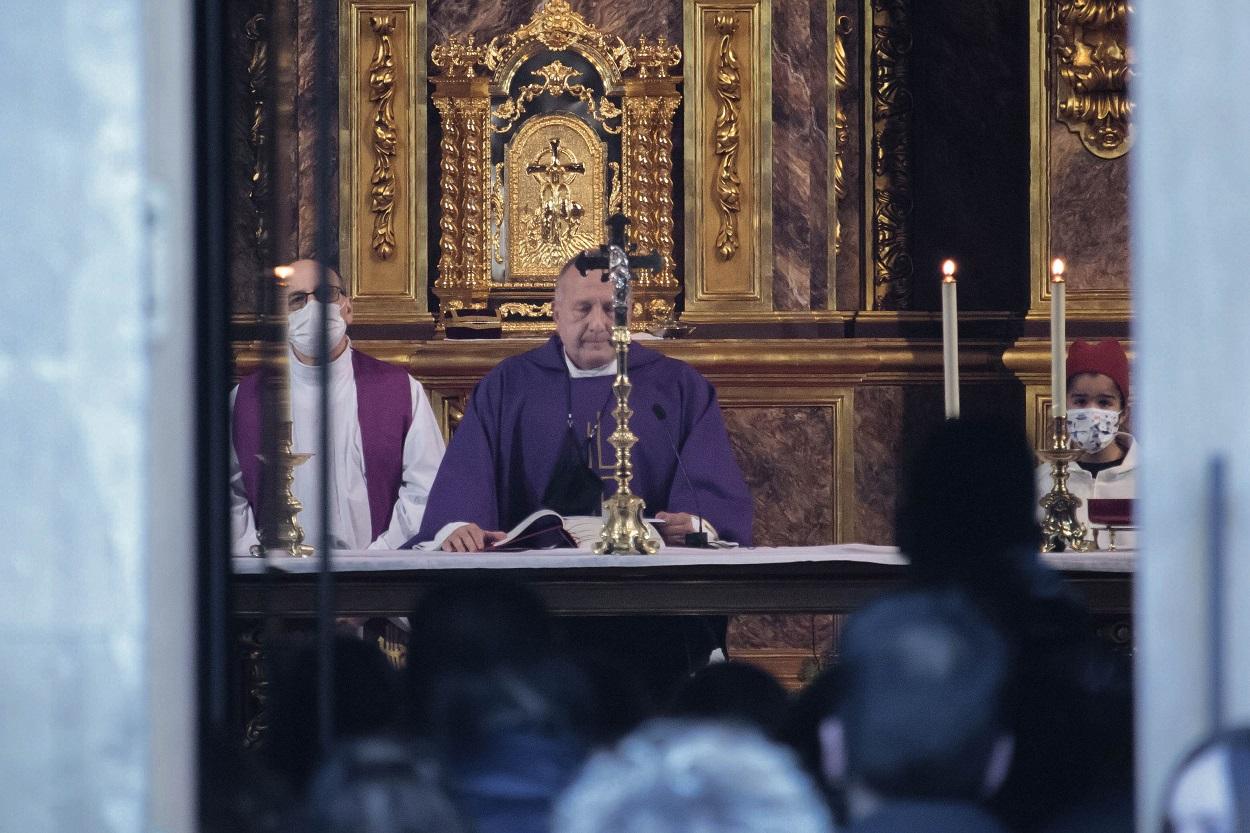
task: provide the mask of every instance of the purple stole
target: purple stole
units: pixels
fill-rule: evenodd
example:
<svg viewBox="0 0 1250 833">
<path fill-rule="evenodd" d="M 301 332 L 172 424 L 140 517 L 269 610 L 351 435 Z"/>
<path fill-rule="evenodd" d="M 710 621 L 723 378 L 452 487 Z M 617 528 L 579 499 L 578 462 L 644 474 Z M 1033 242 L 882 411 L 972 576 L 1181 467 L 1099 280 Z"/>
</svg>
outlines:
<svg viewBox="0 0 1250 833">
<path fill-rule="evenodd" d="M 352 349 L 351 356 L 357 395 L 357 414 L 360 424 L 368 500 L 370 508 L 372 535 L 374 540 L 388 528 L 402 482 L 404 442 L 412 421 L 412 399 L 408 372 Z M 257 456 L 261 450 L 260 371 L 241 379 L 234 406 L 232 430 L 234 443 L 249 503 L 255 514 L 261 491 L 261 467 Z"/>
</svg>

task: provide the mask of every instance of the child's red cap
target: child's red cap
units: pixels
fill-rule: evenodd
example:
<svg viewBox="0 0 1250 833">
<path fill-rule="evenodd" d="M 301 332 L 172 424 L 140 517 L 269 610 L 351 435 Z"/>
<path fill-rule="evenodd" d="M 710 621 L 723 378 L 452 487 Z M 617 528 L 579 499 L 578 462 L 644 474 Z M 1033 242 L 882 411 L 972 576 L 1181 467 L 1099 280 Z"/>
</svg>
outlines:
<svg viewBox="0 0 1250 833">
<path fill-rule="evenodd" d="M 1071 380 L 1074 376 L 1087 373 L 1102 374 L 1112 379 L 1119 388 L 1123 401 L 1127 405 L 1129 393 L 1129 367 L 1126 352 L 1117 340 L 1106 340 L 1095 343 L 1079 340 L 1073 342 L 1068 349 L 1066 367 L 1067 378 Z"/>
</svg>

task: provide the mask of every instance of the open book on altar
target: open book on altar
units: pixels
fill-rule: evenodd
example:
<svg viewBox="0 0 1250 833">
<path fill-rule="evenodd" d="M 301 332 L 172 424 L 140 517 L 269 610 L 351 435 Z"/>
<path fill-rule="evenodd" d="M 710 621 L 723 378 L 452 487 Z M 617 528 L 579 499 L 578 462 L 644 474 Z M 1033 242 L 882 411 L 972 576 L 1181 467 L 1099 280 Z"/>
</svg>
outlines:
<svg viewBox="0 0 1250 833">
<path fill-rule="evenodd" d="M 573 549 L 588 550 L 599 540 L 604 522 L 602 516 L 562 516 L 551 510 L 543 509 L 532 513 L 510 530 L 502 540 L 486 548 L 485 552 L 513 552 L 554 549 Z M 655 525 L 664 522 L 648 518 L 647 525 L 653 538 L 664 548 L 663 540 Z M 436 548 L 434 542 L 421 542 L 415 549 L 431 550 Z"/>
</svg>

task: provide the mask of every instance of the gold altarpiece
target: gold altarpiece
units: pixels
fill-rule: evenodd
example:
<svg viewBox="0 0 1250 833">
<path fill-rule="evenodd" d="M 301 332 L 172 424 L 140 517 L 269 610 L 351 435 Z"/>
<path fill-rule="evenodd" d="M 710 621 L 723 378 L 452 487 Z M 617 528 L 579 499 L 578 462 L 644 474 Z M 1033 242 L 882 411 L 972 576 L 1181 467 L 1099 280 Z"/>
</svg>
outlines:
<svg viewBox="0 0 1250 833">
<path fill-rule="evenodd" d="M 659 251 L 664 265 L 657 273 L 641 272 L 632 310 L 639 324 L 671 318 L 680 288 L 674 252 L 673 124 L 681 100 L 680 49 L 661 40 L 632 45 L 587 23 L 562 0 L 549 0 L 525 26 L 482 44 L 471 33 L 457 34 L 432 48 L 432 95 L 441 134 L 437 147 L 438 251 L 433 290 L 442 311 L 490 307 L 500 314 L 509 330 L 542 329 L 550 317 L 550 294 L 558 268 L 577 251 L 603 243 L 605 217 L 619 209 L 632 219 L 628 240 L 644 251 Z"/>
</svg>

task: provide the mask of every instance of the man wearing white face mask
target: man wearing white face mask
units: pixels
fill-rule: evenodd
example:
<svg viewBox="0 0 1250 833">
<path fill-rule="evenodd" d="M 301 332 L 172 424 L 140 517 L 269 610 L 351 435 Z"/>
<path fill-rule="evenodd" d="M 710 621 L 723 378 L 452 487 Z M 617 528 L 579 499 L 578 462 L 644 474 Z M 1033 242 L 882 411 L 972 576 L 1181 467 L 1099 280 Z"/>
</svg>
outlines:
<svg viewBox="0 0 1250 833">
<path fill-rule="evenodd" d="M 1069 347 L 1066 366 L 1067 382 L 1067 421 L 1072 445 L 1083 452 L 1074 465 L 1069 467 L 1068 490 L 1083 502 L 1076 512 L 1077 519 L 1088 527 L 1088 499 L 1134 499 L 1138 453 L 1137 443 L 1131 434 L 1121 430 L 1128 420 L 1129 368 L 1126 353 L 1118 341 L 1107 340 L 1095 343 L 1076 341 Z M 1043 464 L 1037 468 L 1039 496 L 1051 489 L 1050 464 Z M 1116 534 L 1116 547 L 1128 549 L 1135 548 L 1135 535 L 1129 531 Z M 1104 533 L 1099 540 L 1105 546 L 1107 537 Z"/>
<path fill-rule="evenodd" d="M 420 383 L 403 370 L 354 350 L 345 331 L 352 318 L 352 308 L 339 276 L 327 267 L 329 287 L 318 293 L 321 266 L 310 259 L 293 262 L 288 291 L 288 339 L 294 452 L 318 453 L 320 441 L 320 368 L 315 364 L 324 303 L 328 305 L 330 360 L 329 524 L 334 546 L 345 549 L 396 549 L 419 531 L 427 498 L 444 451 L 444 442 L 428 399 Z M 255 509 L 260 480 L 260 412 L 259 373 L 243 379 L 231 394 L 233 445 L 231 479 L 232 525 L 235 553 L 245 553 L 256 542 Z M 295 469 L 293 493 L 303 506 L 299 519 L 309 542 L 320 527 L 320 467 L 311 461 Z"/>
</svg>

